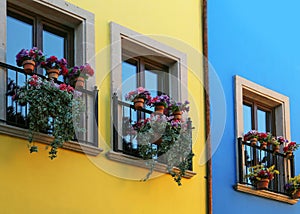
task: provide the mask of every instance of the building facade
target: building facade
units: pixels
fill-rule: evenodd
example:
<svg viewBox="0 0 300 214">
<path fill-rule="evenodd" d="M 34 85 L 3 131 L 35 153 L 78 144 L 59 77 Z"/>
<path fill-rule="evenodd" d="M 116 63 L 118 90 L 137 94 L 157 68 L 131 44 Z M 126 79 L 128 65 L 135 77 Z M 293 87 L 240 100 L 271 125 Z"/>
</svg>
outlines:
<svg viewBox="0 0 300 214">
<path fill-rule="evenodd" d="M 0 25 L 2 30 L 0 34 L 0 97 L 0 174 L 1 180 L 0 207 L 1 213 L 155 213 L 207 213 L 207 193 L 205 137 L 204 89 L 202 55 L 202 1 L 138 1 L 134 0 L 122 1 L 40 0 L 5 0 L 0 2 Z M 94 68 L 95 74 L 87 80 L 83 92 L 85 97 L 86 111 L 82 120 L 87 134 L 77 136 L 77 141 L 66 142 L 63 147 L 58 149 L 57 158 L 50 160 L 48 154 L 52 137 L 45 133 L 35 135 L 34 142 L 39 149 L 37 153 L 28 152 L 27 129 L 19 124 L 26 118 L 28 107 L 15 104 L 10 93 L 11 86 L 15 84 L 22 86 L 28 76 L 16 65 L 15 56 L 21 48 L 29 49 L 37 46 L 48 56 L 55 55 L 61 58 L 66 58 L 71 66 L 88 63 Z M 141 181 L 149 171 L 144 162 L 131 153 L 135 148 L 133 143 L 128 148 L 123 131 L 125 118 L 132 110 L 121 111 L 126 108 L 124 94 L 140 86 L 146 87 L 153 93 L 166 93 L 179 101 L 190 100 L 189 116 L 185 115 L 185 119 L 190 118 L 192 122 L 192 146 L 194 155 L 191 166 L 181 181 L 182 186 L 178 186 L 167 172 L 164 164 L 158 164 L 150 178 L 146 182 Z M 43 76 L 44 72 L 41 68 L 38 73 Z"/>
<path fill-rule="evenodd" d="M 299 143 L 299 124 L 298 120 L 300 116 L 298 110 L 299 103 L 297 85 L 299 65 L 299 49 L 297 21 L 299 17 L 297 10 L 300 2 L 292 1 L 287 4 L 283 4 L 276 1 L 230 1 L 222 2 L 213 0 L 208 2 L 208 39 L 210 70 L 211 76 L 216 75 L 223 89 L 223 93 L 214 93 L 215 81 L 210 82 L 211 113 L 212 117 L 220 117 L 220 127 L 223 131 L 223 135 L 219 138 L 212 136 L 213 200 L 213 213 L 298 213 L 300 209 L 298 199 L 292 199 L 287 193 L 284 187 L 288 180 L 295 175 L 299 175 L 299 151 L 294 151 L 294 158 L 290 159 L 284 153 L 283 148 L 287 143 L 281 145 L 279 153 L 275 153 L 271 145 L 264 149 L 258 144 L 253 146 L 242 137 L 250 130 L 255 130 L 261 133 L 269 132 L 274 136 L 282 136 L 288 140 Z M 258 163 L 269 167 L 273 165 L 279 170 L 279 174 L 269 183 L 268 190 L 257 190 L 247 176 L 250 172 L 252 166 L 256 166 Z M 214 101 L 220 105 L 213 105 Z M 224 116 L 219 116 L 221 111 Z"/>
</svg>

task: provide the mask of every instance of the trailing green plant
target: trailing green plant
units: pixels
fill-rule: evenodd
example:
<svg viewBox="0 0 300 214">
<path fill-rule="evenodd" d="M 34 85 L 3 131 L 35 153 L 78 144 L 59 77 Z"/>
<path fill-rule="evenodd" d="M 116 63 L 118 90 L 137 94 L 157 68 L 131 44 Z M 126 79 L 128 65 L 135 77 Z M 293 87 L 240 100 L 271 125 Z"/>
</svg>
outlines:
<svg viewBox="0 0 300 214">
<path fill-rule="evenodd" d="M 47 130 L 51 127 L 52 132 L 51 134 L 54 138 L 50 145 L 49 157 L 52 159 L 57 157 L 57 149 L 63 146 L 63 143 L 72 140 L 75 135 L 75 131 L 83 131 L 79 126 L 79 121 L 81 113 L 83 112 L 85 107 L 81 97 L 81 93 L 74 90 L 74 88 L 68 85 L 64 84 L 59 85 L 53 82 L 53 80 L 48 81 L 37 76 L 38 75 L 34 75 L 30 78 L 29 78 L 25 85 L 18 90 L 15 98 L 17 102 L 29 104 L 29 112 L 27 118 L 29 122 L 29 144 L 30 152 L 37 152 L 38 148 L 34 143 L 34 136 L 35 132 L 43 132 Z"/>
<path fill-rule="evenodd" d="M 191 130 L 188 129 L 187 123 L 183 122 L 179 120 L 169 120 L 165 115 L 157 114 L 152 114 L 149 118 L 141 120 L 133 126 L 137 133 L 137 138 L 139 151 L 139 155 L 145 160 L 148 167 L 149 167 L 149 171 L 143 180 L 144 181 L 148 180 L 151 175 L 152 174 L 158 159 L 162 160 L 166 163 L 167 167 L 167 171 L 170 173 L 174 180 L 179 186 L 182 185 L 181 180 L 184 175 L 185 177 L 186 170 L 190 169 L 191 161 L 193 156 L 192 149 L 192 145 Z"/>
</svg>

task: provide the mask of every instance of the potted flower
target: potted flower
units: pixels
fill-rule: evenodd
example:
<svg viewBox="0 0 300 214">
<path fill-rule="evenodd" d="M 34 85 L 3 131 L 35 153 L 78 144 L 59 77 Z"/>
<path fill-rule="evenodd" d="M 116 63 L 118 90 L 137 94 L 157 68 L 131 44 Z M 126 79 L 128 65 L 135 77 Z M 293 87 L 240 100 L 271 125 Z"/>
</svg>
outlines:
<svg viewBox="0 0 300 214">
<path fill-rule="evenodd" d="M 291 196 L 293 199 L 300 198 L 300 175 L 298 175 L 294 177 L 290 179 L 289 179 L 288 183 L 285 185 L 285 189 L 288 194 L 291 195 Z"/>
<path fill-rule="evenodd" d="M 70 84 L 77 88 L 83 88 L 84 86 L 85 80 L 94 75 L 94 71 L 90 64 L 86 63 L 86 64 L 79 66 L 75 66 L 69 69 L 67 74 L 66 76 Z"/>
<path fill-rule="evenodd" d="M 172 114 L 174 118 L 175 119 L 179 119 L 179 121 L 182 117 L 182 113 L 184 112 L 188 112 L 189 110 L 189 101 L 185 101 L 184 103 L 180 102 L 177 102 L 173 100 L 171 100 L 169 105 L 168 108 L 170 112 L 170 114 Z"/>
<path fill-rule="evenodd" d="M 134 90 L 129 92 L 125 95 L 125 99 L 126 101 L 130 101 L 134 103 L 134 105 L 135 109 L 139 110 L 143 108 L 144 104 L 149 104 L 150 99 L 151 101 L 151 96 L 149 91 L 142 87 L 138 87 L 138 88 Z"/>
<path fill-rule="evenodd" d="M 278 137 L 273 137 L 271 138 L 271 142 L 272 148 L 274 153 L 279 153 L 280 149 L 280 145 L 284 145 L 283 144 L 288 142 L 289 141 L 284 138 L 285 137 L 280 136 L 276 136 Z"/>
<path fill-rule="evenodd" d="M 192 145 L 191 138 L 190 129 L 189 131 L 186 124 L 179 120 L 173 120 L 169 121 L 165 115 L 161 114 L 152 114 L 150 118 L 145 119 L 141 120 L 133 125 L 135 130 L 137 131 L 137 136 L 139 153 L 140 157 L 146 161 L 146 165 L 149 167 L 149 171 L 143 181 L 148 180 L 150 176 L 153 172 L 157 159 L 162 158 L 166 161 L 167 169 L 177 184 L 181 186 L 181 179 L 185 174 L 186 170 L 188 170 L 190 165 L 189 165 L 193 156 L 191 145 Z M 159 145 L 154 147 L 153 144 Z"/>
<path fill-rule="evenodd" d="M 163 114 L 165 109 L 166 108 L 168 107 L 170 103 L 170 99 L 168 95 L 163 94 L 152 98 L 150 101 L 150 105 L 154 107 L 155 108 L 155 112 L 161 114 Z"/>
<path fill-rule="evenodd" d="M 266 149 L 268 145 L 269 144 L 272 137 L 273 136 L 269 133 L 260 132 L 259 134 L 258 132 L 258 140 L 260 143 L 260 148 L 262 149 Z"/>
<path fill-rule="evenodd" d="M 67 60 L 64 58 L 63 58 L 59 60 L 58 59 L 56 56 L 49 56 L 45 61 L 41 62 L 41 67 L 45 69 L 47 74 L 50 80 L 51 79 L 57 79 L 60 74 L 61 76 L 61 74 L 65 76 L 68 72 L 67 65 Z"/>
<path fill-rule="evenodd" d="M 258 131 L 254 130 L 251 130 L 247 132 L 244 136 L 244 141 L 250 141 L 251 146 L 257 145 L 256 144 L 258 140 L 258 133 L 259 135 Z"/>
<path fill-rule="evenodd" d="M 287 158 L 289 158 L 293 156 L 293 151 L 296 151 L 298 149 L 299 145 L 300 144 L 296 144 L 296 142 L 292 142 L 288 143 L 283 149 L 283 153 L 284 152 Z"/>
<path fill-rule="evenodd" d="M 72 140 L 74 137 L 75 131 L 80 131 L 79 124 L 80 116 L 84 109 L 84 105 L 79 92 L 74 91 L 74 88 L 65 84 L 55 84 L 52 79 L 48 81 L 37 76 L 38 75 L 34 75 L 27 80 L 26 84 L 17 91 L 17 102 L 25 103 L 29 103 L 29 111 L 28 115 L 29 125 L 29 142 L 30 152 L 37 152 L 37 147 L 34 143 L 34 133 L 36 132 L 49 130 L 49 122 L 50 120 L 53 128 L 52 132 L 53 138 L 51 145 L 50 143 L 51 148 L 49 152 L 49 157 L 52 159 L 57 156 L 57 148 L 63 146 L 64 142 Z"/>
<path fill-rule="evenodd" d="M 33 47 L 33 48 L 29 50 L 27 49 L 21 49 L 19 53 L 16 56 L 16 62 L 19 67 L 23 66 L 24 70 L 26 74 L 31 74 L 36 66 L 38 66 L 41 62 L 45 60 L 45 57 L 42 51 L 37 49 L 37 47 Z"/>
<path fill-rule="evenodd" d="M 275 170 L 275 165 L 271 166 L 272 167 L 267 167 L 263 165 L 255 165 L 257 166 L 250 167 L 249 170 L 249 175 L 248 173 L 245 177 L 250 179 L 251 183 L 255 185 L 257 189 L 267 189 L 268 187 L 269 181 L 273 179 L 275 174 L 279 174 L 279 170 Z"/>
</svg>

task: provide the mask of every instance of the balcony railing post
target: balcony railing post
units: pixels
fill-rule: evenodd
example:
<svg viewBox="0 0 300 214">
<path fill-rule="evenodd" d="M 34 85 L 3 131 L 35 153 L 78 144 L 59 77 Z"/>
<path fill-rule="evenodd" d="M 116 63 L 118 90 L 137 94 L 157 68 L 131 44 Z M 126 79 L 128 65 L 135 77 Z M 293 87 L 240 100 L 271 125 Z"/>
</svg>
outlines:
<svg viewBox="0 0 300 214">
<path fill-rule="evenodd" d="M 191 153 L 192 154 L 192 128 L 193 130 L 192 123 L 190 116 L 187 121 L 187 126 L 190 138 Z M 190 155 L 190 157 L 188 161 L 189 161 L 189 170 L 193 170 L 193 164 L 191 163 L 193 163 L 192 159 L 193 157 L 194 156 Z"/>
<path fill-rule="evenodd" d="M 113 119 L 112 117 L 113 123 L 113 151 L 118 151 L 119 140 L 118 133 L 118 98 L 117 93 L 114 93 L 113 96 Z"/>
<path fill-rule="evenodd" d="M 238 141 L 238 161 L 239 171 L 238 169 L 239 176 L 238 174 L 239 181 L 240 183 L 244 183 L 243 180 L 243 166 L 244 168 L 243 163 L 244 163 L 243 158 L 243 148 L 242 139 L 243 138 L 239 137 L 237 143 Z"/>
<path fill-rule="evenodd" d="M 93 124 L 94 142 L 93 142 L 97 148 L 98 146 L 98 115 L 99 117 L 98 112 L 98 90 L 97 86 L 94 86 L 93 94 L 94 96 L 93 95 L 94 101 L 94 117 L 96 119 L 92 120 L 94 121 Z"/>
</svg>

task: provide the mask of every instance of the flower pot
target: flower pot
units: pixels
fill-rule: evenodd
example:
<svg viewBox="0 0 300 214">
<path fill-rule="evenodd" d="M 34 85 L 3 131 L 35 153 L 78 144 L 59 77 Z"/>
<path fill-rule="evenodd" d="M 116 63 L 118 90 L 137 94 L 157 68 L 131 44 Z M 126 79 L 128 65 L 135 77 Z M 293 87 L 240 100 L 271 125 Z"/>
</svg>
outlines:
<svg viewBox="0 0 300 214">
<path fill-rule="evenodd" d="M 256 187 L 258 190 L 264 189 L 268 189 L 269 181 L 269 179 L 262 179 L 258 181 L 257 180 Z"/>
<path fill-rule="evenodd" d="M 156 105 L 155 108 L 155 113 L 160 114 L 164 114 L 164 112 L 165 106 L 163 105 Z"/>
<path fill-rule="evenodd" d="M 255 146 L 257 143 L 257 138 L 251 138 L 250 141 L 251 146 Z"/>
<path fill-rule="evenodd" d="M 280 151 L 280 146 L 278 145 L 273 145 L 272 148 L 274 153 L 279 153 Z"/>
<path fill-rule="evenodd" d="M 174 119 L 181 120 L 182 118 L 182 112 L 180 111 L 176 111 L 174 112 L 173 113 Z"/>
<path fill-rule="evenodd" d="M 136 110 L 140 110 L 143 109 L 145 100 L 142 98 L 136 98 L 132 101 L 134 102 L 134 107 Z"/>
<path fill-rule="evenodd" d="M 76 80 L 75 84 L 75 88 L 83 88 L 84 86 L 84 84 L 85 82 L 83 77 L 77 77 Z"/>
<path fill-rule="evenodd" d="M 160 145 L 162 142 L 162 138 L 158 138 L 160 139 L 155 140 L 152 144 Z"/>
<path fill-rule="evenodd" d="M 297 192 L 295 192 L 292 196 L 293 200 L 294 199 L 300 198 L 300 189 L 298 189 Z"/>
<path fill-rule="evenodd" d="M 266 149 L 267 147 L 267 142 L 261 142 L 260 147 L 260 149 Z"/>
<path fill-rule="evenodd" d="M 285 153 L 287 159 L 288 158 L 292 158 L 293 154 L 293 152 L 292 151 L 288 151 Z"/>
<path fill-rule="evenodd" d="M 33 71 L 35 66 L 35 62 L 32 60 L 26 60 L 24 61 L 23 61 L 22 65 L 26 74 L 31 74 Z"/>
<path fill-rule="evenodd" d="M 47 72 L 48 78 L 51 79 L 57 79 L 59 75 L 59 69 L 48 69 Z"/>
</svg>

